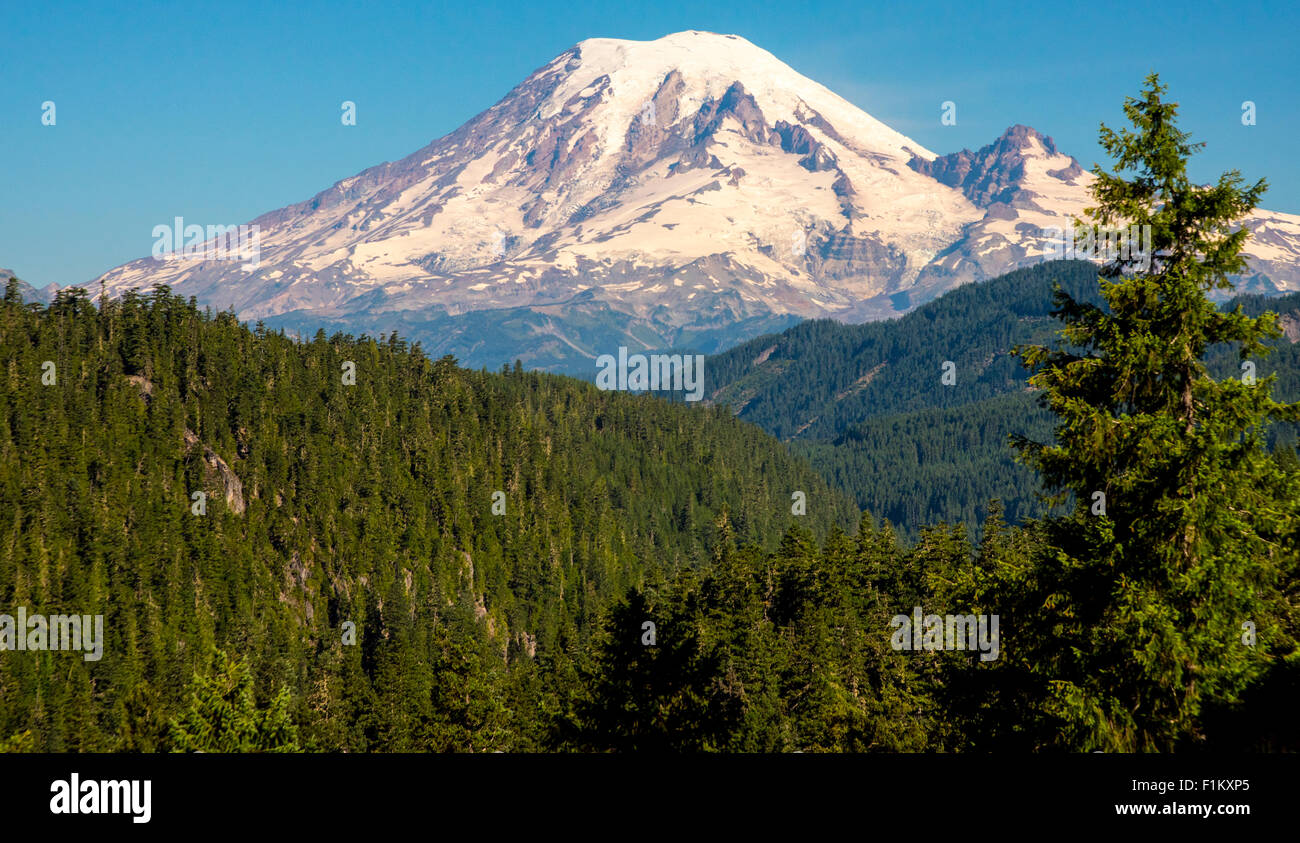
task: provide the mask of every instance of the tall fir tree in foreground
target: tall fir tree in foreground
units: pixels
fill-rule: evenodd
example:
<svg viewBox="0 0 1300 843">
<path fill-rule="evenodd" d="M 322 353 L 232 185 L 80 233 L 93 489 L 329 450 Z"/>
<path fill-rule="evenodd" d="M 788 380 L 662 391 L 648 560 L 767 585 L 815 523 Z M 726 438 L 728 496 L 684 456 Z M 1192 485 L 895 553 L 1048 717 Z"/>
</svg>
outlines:
<svg viewBox="0 0 1300 843">
<path fill-rule="evenodd" d="M 1281 405 L 1271 398 L 1272 379 L 1251 376 L 1279 327 L 1272 312 L 1256 318 L 1217 309 L 1206 294 L 1231 287 L 1229 277 L 1245 270 L 1241 249 L 1250 232 L 1236 225 L 1255 207 L 1267 184 L 1245 184 L 1237 171 L 1226 172 L 1213 185 L 1195 185 L 1187 175 L 1188 158 L 1198 149 L 1176 125 L 1177 104 L 1163 99 L 1166 89 L 1152 73 L 1140 97 L 1126 99 L 1124 110 L 1132 129 L 1101 128 L 1101 143 L 1116 164 L 1114 173 L 1095 166 L 1093 222 L 1100 226 L 1150 226 L 1153 256 L 1148 267 L 1129 255 L 1104 264 L 1100 281 L 1104 306 L 1086 305 L 1057 290 L 1057 315 L 1064 323 L 1062 348 L 1018 348 L 1044 404 L 1058 417 L 1053 444 L 1015 440 L 1021 459 L 1040 471 L 1047 490 L 1075 501 L 1072 513 L 1044 524 L 1050 550 L 1030 567 L 1003 571 L 998 578 L 1019 592 L 1003 630 L 1009 662 L 999 672 L 1023 674 L 1004 688 L 1026 688 L 1024 738 L 1032 745 L 1119 751 L 1167 750 L 1202 738 L 1201 717 L 1206 706 L 1233 706 L 1251 682 L 1294 650 L 1290 617 L 1281 594 L 1296 569 L 1298 482 L 1262 446 L 1261 435 L 1271 421 L 1300 418 L 1300 405 Z M 1239 349 L 1244 375 L 1216 381 L 1202 364 L 1207 350 L 1223 342 Z"/>
</svg>

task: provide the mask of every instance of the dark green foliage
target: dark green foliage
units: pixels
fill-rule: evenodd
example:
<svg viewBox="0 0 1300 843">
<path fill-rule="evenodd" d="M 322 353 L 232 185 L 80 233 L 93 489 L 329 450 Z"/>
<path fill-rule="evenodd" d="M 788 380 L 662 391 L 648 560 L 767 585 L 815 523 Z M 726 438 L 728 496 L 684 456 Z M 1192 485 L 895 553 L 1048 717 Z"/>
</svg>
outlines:
<svg viewBox="0 0 1300 843">
<path fill-rule="evenodd" d="M 913 573 L 923 564 L 960 568 L 971 551 L 961 538 L 922 558 L 900 548 L 888 527 L 878 531 L 865 519 L 856 540 L 834 531 L 820 547 L 804 529 L 792 527 L 773 554 L 749 547 L 736 550 L 725 528 L 712 556 L 714 563 L 702 577 L 689 572 L 652 592 L 636 593 L 609 615 L 589 672 L 587 697 L 577 708 L 582 747 L 626 750 L 781 752 L 804 751 L 904 751 L 943 747 L 943 728 L 931 698 L 940 670 L 938 655 L 895 651 L 889 644 L 890 617 L 908 611 L 925 586 Z M 643 622 L 656 623 L 656 644 L 643 643 Z"/>
<path fill-rule="evenodd" d="M 1023 389 L 1026 376 L 1011 352 L 1014 345 L 1048 338 L 1053 331 L 1050 292 L 1054 281 L 1082 300 L 1096 300 L 1096 270 L 1083 261 L 1060 261 L 1016 271 L 987 282 L 964 285 L 898 319 L 850 326 L 825 319 L 805 322 L 777 336 L 761 337 L 707 360 L 711 400 L 731 406 L 743 418 L 784 439 L 832 440 L 871 418 L 935 408 L 954 408 Z M 946 386 L 940 382 L 944 360 L 956 363 L 956 385 Z"/>
<path fill-rule="evenodd" d="M 288 695 L 300 746 L 310 749 L 383 750 L 540 749 L 575 695 L 579 662 L 602 611 L 649 577 L 667 577 L 707 559 L 716 517 L 725 507 L 740 538 L 772 547 L 790 521 L 790 492 L 808 493 L 807 525 L 818 534 L 856 519 L 855 509 L 771 438 L 722 411 L 597 390 L 591 384 L 515 369 L 505 374 L 465 371 L 449 358 L 431 360 L 401 339 L 318 335 L 307 343 L 241 325 L 229 314 L 206 315 L 163 289 L 95 307 L 82 291 L 71 288 L 47 308 L 6 300 L 0 317 L 0 610 L 104 615 L 104 658 L 91 662 L 72 652 L 5 653 L 0 659 L 0 737 L 28 735 L 12 745 L 50 751 L 164 750 L 179 742 L 168 721 L 187 727 L 192 678 L 223 675 L 204 655 L 215 647 L 240 657 L 258 712 Z M 206 515 L 191 514 L 196 491 L 206 491 Z M 356 385 L 343 384 L 344 361 L 356 363 Z M 42 384 L 43 362 L 55 364 L 56 383 Z M 492 514 L 495 491 L 504 492 L 504 515 Z M 355 624 L 356 646 L 343 644 L 347 622 Z"/>
<path fill-rule="evenodd" d="M 1052 435 L 1051 415 L 1039 407 L 1031 394 L 1022 390 L 951 409 L 927 409 L 872 418 L 831 441 L 792 441 L 792 450 L 803 455 L 835 487 L 852 494 L 860 506 L 896 524 L 900 537 L 913 542 L 923 525 L 941 522 L 979 525 L 987 514 L 986 503 L 991 499 L 1004 500 L 1007 520 L 1018 524 L 1047 511 L 1034 494 L 1038 482 L 1032 471 L 1016 462 L 1005 441 L 1014 433 L 1044 440 Z"/>
<path fill-rule="evenodd" d="M 280 689 L 265 708 L 259 709 L 254 698 L 252 674 L 245 662 L 232 659 L 225 652 L 215 651 L 211 675 L 195 675 L 189 704 L 180 717 L 169 724 L 171 748 L 180 752 L 298 752 L 297 730 L 290 718 L 291 697 L 286 689 Z"/>
<path fill-rule="evenodd" d="M 1152 74 L 1142 95 L 1124 105 L 1134 130 L 1102 130 L 1102 143 L 1116 161 L 1116 175 L 1096 167 L 1096 222 L 1150 225 L 1157 259 L 1149 269 L 1121 259 L 1105 268 L 1101 285 L 1105 308 L 1057 294 L 1064 348 L 1028 347 L 1021 352 L 1057 422 L 1054 442 L 1017 441 L 1026 462 L 1040 471 L 1049 490 L 1074 494 L 1074 510 L 1045 523 L 1050 551 L 992 591 L 1017 611 L 1024 684 L 1034 715 L 1026 719 L 1026 733 L 1041 744 L 1105 750 L 1164 750 L 1205 737 L 1200 716 L 1207 705 L 1234 706 L 1246 688 L 1296 654 L 1289 597 L 1300 548 L 1300 478 L 1262 446 L 1269 422 L 1300 420 L 1300 404 L 1279 404 L 1272 395 L 1273 379 L 1215 378 L 1203 362 L 1209 348 L 1227 343 L 1246 361 L 1262 358 L 1265 340 L 1281 336 L 1274 313 L 1250 317 L 1239 309 L 1220 311 L 1206 297 L 1244 267 L 1240 251 L 1248 232 L 1231 226 L 1255 206 L 1265 183 L 1244 186 L 1237 172 L 1226 173 L 1212 186 L 1192 184 L 1185 163 L 1196 148 L 1175 126 L 1177 107 L 1163 100 L 1164 88 Z"/>
<path fill-rule="evenodd" d="M 1016 344 L 1044 344 L 1053 339 L 1052 290 L 1056 282 L 1077 301 L 1103 305 L 1095 266 L 1077 261 L 1059 261 L 1019 270 L 989 281 L 958 288 L 896 320 L 855 326 L 823 321 L 804 323 L 778 336 L 763 337 L 707 360 L 713 399 L 792 444 L 835 487 L 852 496 L 859 507 L 891 520 L 904 540 L 913 541 L 923 525 L 944 521 L 979 526 L 987 500 L 1000 499 L 1012 525 L 1053 512 L 1038 500 L 1035 474 L 1015 462 L 1005 443 L 1011 434 L 1043 442 L 1051 438 L 1053 418 L 1032 399 L 1025 372 L 1011 352 Z M 1300 399 L 1300 293 L 1276 298 L 1245 296 L 1226 303 L 1225 311 L 1240 305 L 1248 316 L 1277 311 L 1290 327 L 1288 335 L 1264 340 L 1272 355 L 1254 359 L 1259 380 L 1276 375 L 1274 392 L 1282 400 Z M 1206 348 L 1205 364 L 1219 378 L 1241 375 L 1239 349 L 1225 343 Z M 1284 422 L 1271 424 L 1264 433 L 1271 445 L 1295 446 L 1297 425 Z M 940 365 L 945 359 L 957 363 L 955 387 L 940 384 Z"/>
</svg>

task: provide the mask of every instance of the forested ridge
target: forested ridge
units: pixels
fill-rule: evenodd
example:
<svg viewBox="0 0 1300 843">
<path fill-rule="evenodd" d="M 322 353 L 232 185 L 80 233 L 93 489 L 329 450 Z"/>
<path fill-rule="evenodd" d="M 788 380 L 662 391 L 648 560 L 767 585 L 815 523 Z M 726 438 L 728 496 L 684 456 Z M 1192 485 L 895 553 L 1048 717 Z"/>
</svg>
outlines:
<svg viewBox="0 0 1300 843">
<path fill-rule="evenodd" d="M 729 405 L 739 416 L 792 443 L 834 487 L 852 496 L 858 506 L 891 521 L 906 540 L 915 540 L 921 525 L 940 523 L 978 525 L 986 515 L 989 500 L 1000 499 L 1011 524 L 1052 511 L 1038 500 L 1034 473 L 1016 462 L 1006 443 L 1013 434 L 1039 439 L 1050 435 L 1052 416 L 1039 406 L 1027 382 L 1028 374 L 1011 353 L 1016 345 L 1049 341 L 1059 326 L 1052 317 L 1054 286 L 1082 302 L 1101 304 L 1096 265 L 1081 261 L 1054 261 L 955 289 L 898 319 L 854 326 L 822 319 L 805 322 L 778 335 L 765 336 L 708 359 L 710 402 Z M 1266 343 L 1273 352 L 1255 362 L 1257 379 L 1276 375 L 1275 394 L 1282 400 L 1300 400 L 1300 293 L 1271 298 L 1257 295 L 1235 297 L 1222 306 L 1254 317 L 1268 310 L 1281 314 L 1287 333 Z M 1209 349 L 1205 363 L 1216 378 L 1242 374 L 1235 350 L 1225 344 Z M 1267 434 L 1274 445 L 1295 446 L 1296 426 L 1280 423 Z M 955 384 L 941 384 L 943 361 L 953 361 Z"/>
<path fill-rule="evenodd" d="M 794 520 L 817 535 L 856 524 L 855 509 L 775 441 L 724 412 L 600 390 L 583 382 L 539 373 L 467 371 L 448 358 L 431 360 L 401 339 L 318 335 L 308 343 L 241 325 L 231 314 L 207 314 L 162 289 L 97 306 L 81 290 L 66 290 L 48 307 L 21 304 L 15 282 L 2 305 L 0 348 L 6 367 L 0 390 L 0 609 L 105 615 L 104 658 L 93 663 L 66 652 L 0 656 L 0 737 L 25 735 L 23 746 L 54 751 L 164 748 L 188 743 L 173 733 L 196 677 L 235 689 L 240 669 L 251 669 L 256 698 L 266 705 L 282 691 L 302 747 L 357 750 L 535 748 L 544 743 L 578 690 L 574 673 L 605 609 L 631 589 L 703 563 L 722 512 L 739 540 L 771 548 Z M 791 515 L 793 492 L 806 495 L 807 515 Z M 343 623 L 355 623 L 355 647 L 343 643 Z M 192 511 L 199 491 L 206 492 L 205 514 Z"/>
<path fill-rule="evenodd" d="M 161 290 L 96 307 L 80 290 L 65 291 L 47 308 L 6 297 L 0 329 L 6 367 L 0 419 L 4 471 L 0 494 L 0 609 L 105 615 L 104 659 L 93 663 L 67 652 L 3 654 L 0 676 L 0 749 L 59 751 L 508 751 L 571 750 L 881 751 L 1057 747 L 1061 723 L 1007 690 L 1033 683 L 1023 659 L 982 664 L 976 652 L 903 652 L 890 646 L 890 619 L 918 607 L 1003 611 L 1003 647 L 1052 647 L 1033 626 L 1017 628 L 997 579 L 1019 577 L 1047 547 L 1041 527 L 1007 528 L 995 503 L 975 546 L 964 525 L 925 527 L 906 545 L 889 525 L 856 512 L 777 442 L 725 412 L 599 390 L 579 381 L 536 373 L 466 371 L 449 359 L 430 360 L 400 339 L 317 335 L 307 343 L 208 313 Z M 1212 727 L 1191 745 L 1267 748 L 1297 746 L 1294 731 L 1278 725 L 1295 676 L 1281 661 L 1237 706 L 1206 710 Z M 808 493 L 808 515 L 791 516 L 792 489 Z M 194 490 L 208 491 L 206 514 L 192 514 Z M 356 363 L 356 385 L 343 384 L 343 362 Z M 496 490 L 505 492 L 505 514 L 491 514 Z M 56 383 L 41 383 L 46 360 L 55 363 Z M 1293 623 L 1281 604 L 1270 604 L 1280 625 Z"/>
<path fill-rule="evenodd" d="M 1051 315 L 1053 282 L 1080 299 L 1098 302 L 1096 266 L 1080 261 L 1059 261 L 1009 273 L 989 281 L 961 286 L 897 319 L 852 325 L 829 320 L 808 320 L 780 334 L 757 338 L 709 359 L 709 401 L 730 405 L 739 416 L 783 438 L 823 439 L 841 434 L 859 422 L 878 416 L 926 409 L 956 407 L 1022 388 L 1028 375 L 1010 353 L 1015 344 L 1048 338 L 1057 327 Z M 955 363 L 955 384 L 940 389 L 941 364 L 946 360 Z M 799 390 L 783 388 L 786 383 L 804 384 Z"/>
</svg>

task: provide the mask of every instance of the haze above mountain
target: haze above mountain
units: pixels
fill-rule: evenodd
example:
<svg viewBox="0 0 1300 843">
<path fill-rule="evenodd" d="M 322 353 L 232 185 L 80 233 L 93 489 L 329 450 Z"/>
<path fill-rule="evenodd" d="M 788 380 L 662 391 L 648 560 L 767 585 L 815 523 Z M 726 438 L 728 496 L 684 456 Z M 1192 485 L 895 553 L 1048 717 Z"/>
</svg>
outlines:
<svg viewBox="0 0 1300 843">
<path fill-rule="evenodd" d="M 295 330 L 392 331 L 420 340 L 431 353 L 455 353 L 465 364 L 496 366 L 515 357 L 534 367 L 589 374 L 593 358 L 623 345 L 633 348 L 687 347 L 710 353 L 813 316 L 860 322 L 896 315 L 959 285 L 1043 260 L 1043 228 L 1065 226 L 1089 204 L 1090 174 L 1036 129 L 1016 125 L 984 149 L 937 156 L 739 36 L 689 31 L 646 42 L 603 39 L 585 40 L 543 66 L 498 102 L 457 130 L 401 160 L 364 170 L 306 201 L 260 216 L 260 266 L 245 272 L 243 260 L 136 260 L 98 278 L 112 295 L 161 283 L 204 303 Z M 1242 289 L 1267 292 L 1300 290 L 1300 216 L 1261 211 L 1251 217 L 1250 270 Z"/>
</svg>

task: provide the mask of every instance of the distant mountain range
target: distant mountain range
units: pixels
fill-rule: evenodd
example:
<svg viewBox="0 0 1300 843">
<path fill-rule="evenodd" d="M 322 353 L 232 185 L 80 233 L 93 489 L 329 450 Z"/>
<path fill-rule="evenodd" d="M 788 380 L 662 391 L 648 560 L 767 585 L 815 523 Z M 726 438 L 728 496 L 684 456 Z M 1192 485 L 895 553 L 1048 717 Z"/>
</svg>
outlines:
<svg viewBox="0 0 1300 843">
<path fill-rule="evenodd" d="M 595 357 L 624 345 L 636 349 L 676 347 L 711 353 L 814 316 L 858 323 L 900 314 L 954 287 L 1044 260 L 1043 228 L 1065 226 L 1089 204 L 1090 174 L 1043 133 L 1018 125 L 981 150 L 936 155 L 739 36 L 689 31 L 647 42 L 601 39 L 583 41 L 540 68 L 498 102 L 457 130 L 399 161 L 372 167 L 300 203 L 260 216 L 257 268 L 243 260 L 135 260 L 98 278 L 112 294 L 162 283 L 200 302 L 293 330 L 402 331 L 436 354 L 452 353 L 472 367 L 521 360 L 530 367 L 590 375 Z M 1300 290 L 1300 216 L 1262 211 L 1251 216 L 1250 270 L 1239 289 L 1272 293 Z"/>
<path fill-rule="evenodd" d="M 42 289 L 38 289 L 19 278 L 19 286 L 20 294 L 24 302 L 30 303 L 34 302 L 47 303 L 52 299 L 57 287 L 52 286 Z M 15 277 L 13 270 L 0 268 L 0 291 L 5 288 L 11 278 Z"/>
</svg>

